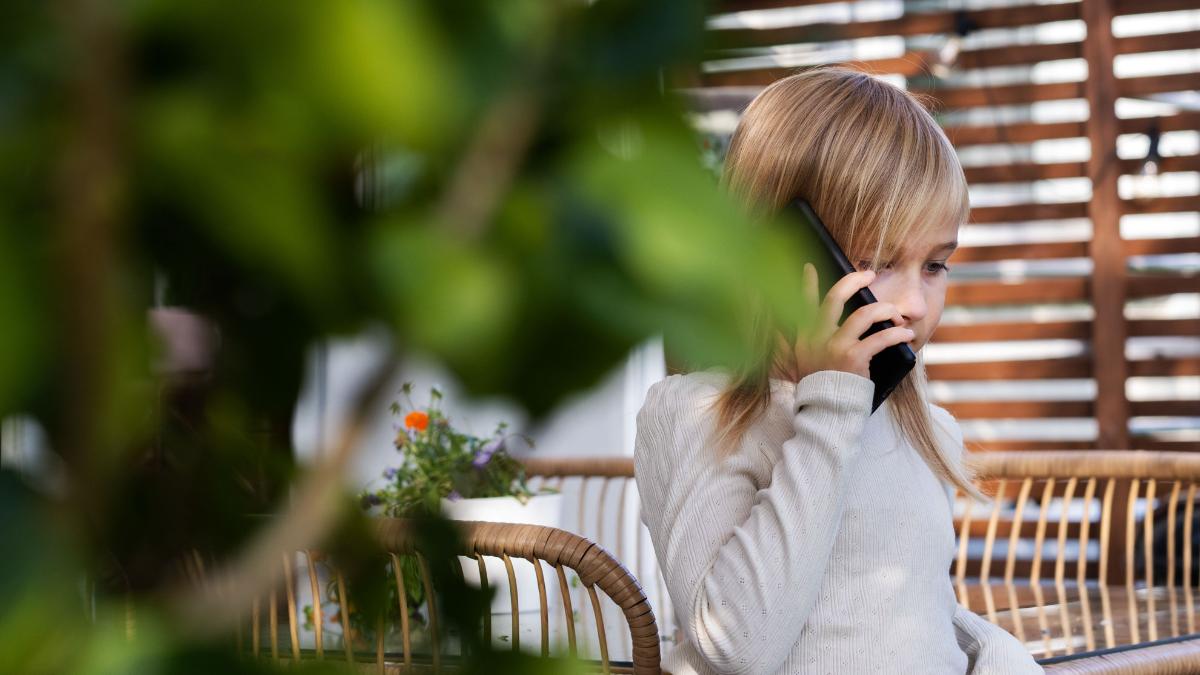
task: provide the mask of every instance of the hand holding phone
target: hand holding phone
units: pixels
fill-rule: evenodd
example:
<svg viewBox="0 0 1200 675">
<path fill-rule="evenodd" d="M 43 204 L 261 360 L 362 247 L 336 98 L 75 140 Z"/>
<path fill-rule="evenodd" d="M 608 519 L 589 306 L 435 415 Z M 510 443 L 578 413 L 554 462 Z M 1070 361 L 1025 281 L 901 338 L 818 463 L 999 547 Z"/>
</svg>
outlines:
<svg viewBox="0 0 1200 675">
<path fill-rule="evenodd" d="M 798 367 L 805 372 L 823 369 L 842 370 L 870 378 L 875 384 L 872 412 L 876 410 L 915 365 L 915 355 L 906 343 L 914 338 L 912 331 L 895 325 L 891 319 L 901 319 L 897 309 L 889 303 L 879 303 L 867 286 L 875 275 L 870 271 L 857 271 L 807 202 L 796 198 L 787 209 L 804 222 L 802 232 L 808 263 L 805 270 L 805 292 L 814 306 L 821 297 L 816 324 L 803 327 L 787 337 L 794 342 L 788 347 Z"/>
</svg>

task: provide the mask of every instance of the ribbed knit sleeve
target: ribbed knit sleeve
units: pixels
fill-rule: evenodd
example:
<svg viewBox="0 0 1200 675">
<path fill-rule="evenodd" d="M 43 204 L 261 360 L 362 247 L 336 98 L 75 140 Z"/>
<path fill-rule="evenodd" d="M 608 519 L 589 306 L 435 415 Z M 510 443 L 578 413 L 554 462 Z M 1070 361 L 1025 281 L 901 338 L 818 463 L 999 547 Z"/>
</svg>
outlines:
<svg viewBox="0 0 1200 675">
<path fill-rule="evenodd" d="M 967 609 L 960 604 L 956 608 L 953 620 L 959 646 L 968 656 L 968 675 L 1023 675 L 1045 673 L 1043 669 L 1019 640 L 1008 632 Z"/>
<path fill-rule="evenodd" d="M 956 638 L 960 648 L 968 657 L 968 674 L 973 675 L 1021 675 L 1029 673 L 1045 673 L 1043 669 L 1015 636 L 964 607 L 958 603 L 953 618 Z M 938 406 L 930 406 L 933 421 L 941 428 L 954 460 L 961 463 L 965 452 L 962 429 L 949 412 Z M 953 486 L 947 486 L 947 493 L 953 517 Z"/>
<path fill-rule="evenodd" d="M 712 670 L 724 673 L 764 673 L 778 670 L 799 638 L 820 589 L 842 515 L 849 472 L 860 449 L 859 439 L 869 414 L 874 385 L 868 378 L 840 371 L 820 371 L 803 378 L 794 389 L 792 436 L 773 452 L 748 450 L 721 458 L 711 444 L 714 428 L 708 405 L 717 392 L 714 387 L 698 390 L 683 377 L 669 378 L 652 389 L 637 419 L 635 470 L 646 521 L 678 620 L 697 652 Z M 770 465 L 767 457 L 779 457 Z"/>
</svg>

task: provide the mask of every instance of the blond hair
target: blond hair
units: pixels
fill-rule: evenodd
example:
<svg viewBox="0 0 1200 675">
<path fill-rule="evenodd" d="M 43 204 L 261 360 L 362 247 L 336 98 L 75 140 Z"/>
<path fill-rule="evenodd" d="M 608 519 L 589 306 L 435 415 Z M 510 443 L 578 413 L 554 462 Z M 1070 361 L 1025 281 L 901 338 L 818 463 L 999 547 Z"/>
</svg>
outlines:
<svg viewBox="0 0 1200 675">
<path fill-rule="evenodd" d="M 751 212 L 775 212 L 796 197 L 805 197 L 852 260 L 869 260 L 874 268 L 888 252 L 901 249 L 901 243 L 932 226 L 965 223 L 970 213 L 966 180 L 954 148 L 923 104 L 913 94 L 862 72 L 836 66 L 818 66 L 773 82 L 748 105 L 729 144 L 721 184 Z M 745 331 L 756 358 L 733 369 L 729 383 L 714 402 L 721 445 L 729 452 L 769 405 L 771 364 L 775 362 L 775 323 L 766 311 L 753 310 Z M 918 364 L 889 396 L 894 422 L 938 478 L 983 501 L 988 499 L 974 487 L 969 467 L 948 455 L 961 449 L 943 447 L 937 442 L 929 405 L 923 359 L 918 355 Z"/>
</svg>

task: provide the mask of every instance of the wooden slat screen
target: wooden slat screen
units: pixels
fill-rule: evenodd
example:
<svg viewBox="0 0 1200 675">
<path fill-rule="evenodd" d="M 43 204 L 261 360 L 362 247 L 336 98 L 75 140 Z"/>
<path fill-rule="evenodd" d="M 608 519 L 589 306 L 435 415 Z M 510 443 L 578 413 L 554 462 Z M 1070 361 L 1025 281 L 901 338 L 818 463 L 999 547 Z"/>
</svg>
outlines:
<svg viewBox="0 0 1200 675">
<path fill-rule="evenodd" d="M 935 115 L 959 151 L 972 192 L 972 217 L 951 264 L 951 285 L 943 321 L 926 355 L 934 399 L 959 417 L 972 450 L 1071 449 L 1200 450 L 1200 179 L 1200 109 L 1200 13 L 1192 0 L 1088 0 L 1043 5 L 1020 0 L 967 9 L 952 3 L 825 3 L 808 0 L 724 0 L 710 19 L 711 47 L 699 72 L 674 74 L 676 87 L 688 96 L 700 126 L 720 150 L 742 109 L 765 85 L 808 65 L 833 62 L 860 69 L 931 98 Z M 937 68 L 940 47 L 963 26 L 969 29 L 948 75 Z M 1157 176 L 1142 176 L 1151 137 L 1158 137 Z"/>
</svg>

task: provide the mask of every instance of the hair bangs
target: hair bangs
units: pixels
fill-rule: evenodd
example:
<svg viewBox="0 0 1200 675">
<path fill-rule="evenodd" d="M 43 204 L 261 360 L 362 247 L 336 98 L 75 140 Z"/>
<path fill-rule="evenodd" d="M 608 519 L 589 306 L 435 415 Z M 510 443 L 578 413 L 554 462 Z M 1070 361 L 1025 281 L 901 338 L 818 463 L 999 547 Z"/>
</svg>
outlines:
<svg viewBox="0 0 1200 675">
<path fill-rule="evenodd" d="M 857 258 L 869 260 L 875 267 L 892 255 L 906 250 L 910 242 L 921 238 L 928 233 L 951 224 L 960 225 L 968 221 L 970 210 L 969 193 L 964 173 L 952 145 L 932 119 L 918 119 L 912 134 L 905 140 L 911 143 L 910 152 L 898 152 L 891 171 L 882 176 L 888 184 L 875 190 L 882 197 L 872 210 L 877 223 L 875 241 L 862 243 L 867 246 L 860 248 Z"/>
</svg>

